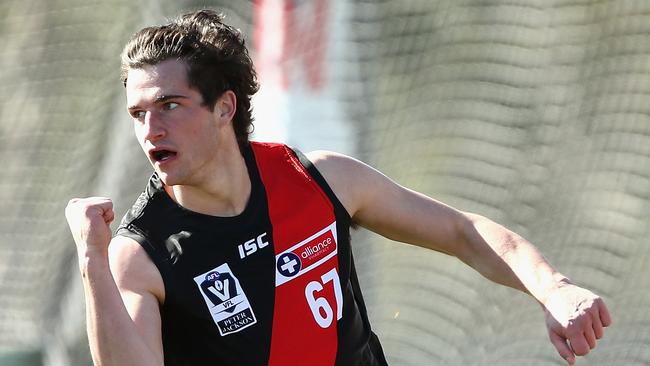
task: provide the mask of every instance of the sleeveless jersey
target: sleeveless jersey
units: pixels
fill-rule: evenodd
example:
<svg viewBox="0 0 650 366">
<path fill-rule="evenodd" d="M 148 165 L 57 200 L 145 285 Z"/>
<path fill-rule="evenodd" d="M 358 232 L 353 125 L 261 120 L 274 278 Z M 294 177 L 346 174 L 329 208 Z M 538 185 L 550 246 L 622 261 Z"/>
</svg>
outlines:
<svg viewBox="0 0 650 366">
<path fill-rule="evenodd" d="M 145 190 L 123 219 L 116 234 L 133 238 L 144 248 L 160 272 L 164 283 L 165 302 L 160 306 L 165 365 L 305 365 L 314 366 L 387 365 L 377 336 L 371 330 L 353 262 L 349 236 L 350 217 L 321 175 L 308 159 L 284 145 L 251 142 L 244 152 L 251 184 L 251 195 L 243 213 L 233 217 L 219 217 L 197 213 L 181 207 L 168 196 L 159 177 L 154 174 Z"/>
</svg>

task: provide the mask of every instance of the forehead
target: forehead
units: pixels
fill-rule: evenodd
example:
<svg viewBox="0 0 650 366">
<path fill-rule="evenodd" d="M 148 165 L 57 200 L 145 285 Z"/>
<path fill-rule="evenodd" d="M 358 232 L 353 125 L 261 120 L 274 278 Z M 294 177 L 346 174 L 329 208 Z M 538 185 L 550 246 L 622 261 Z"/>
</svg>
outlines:
<svg viewBox="0 0 650 366">
<path fill-rule="evenodd" d="M 146 65 L 142 68 L 130 69 L 127 74 L 126 91 L 128 105 L 132 105 L 151 100 L 163 95 L 174 94 L 186 94 L 191 91 L 187 79 L 187 70 L 184 62 L 177 60 L 167 60 L 154 65 Z"/>
</svg>

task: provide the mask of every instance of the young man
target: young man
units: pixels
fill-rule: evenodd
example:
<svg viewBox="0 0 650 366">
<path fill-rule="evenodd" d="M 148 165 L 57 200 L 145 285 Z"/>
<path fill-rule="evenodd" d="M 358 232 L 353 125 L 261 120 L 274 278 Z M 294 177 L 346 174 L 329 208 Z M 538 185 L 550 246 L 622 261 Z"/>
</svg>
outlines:
<svg viewBox="0 0 650 366">
<path fill-rule="evenodd" d="M 391 239 L 454 255 L 492 281 L 529 293 L 541 304 L 552 344 L 570 364 L 593 349 L 611 320 L 604 302 L 592 292 L 577 286 L 552 268 L 532 244 L 509 230 L 481 216 L 460 211 L 398 185 L 374 169 L 350 157 L 328 152 L 314 152 L 304 156 L 281 144 L 264 144 L 247 141 L 251 125 L 250 98 L 258 90 L 254 69 L 240 33 L 222 22 L 222 17 L 210 10 L 188 14 L 165 26 L 145 28 L 135 35 L 125 48 L 121 62 L 129 112 L 134 122 L 135 134 L 155 171 L 146 189 L 122 221 L 113 239 L 108 225 L 115 219 L 110 198 L 72 199 L 65 211 L 77 248 L 86 297 L 88 332 L 93 359 L 97 365 L 386 365 L 378 338 L 372 333 L 358 285 L 349 243 L 349 226 L 356 223 Z"/>
</svg>

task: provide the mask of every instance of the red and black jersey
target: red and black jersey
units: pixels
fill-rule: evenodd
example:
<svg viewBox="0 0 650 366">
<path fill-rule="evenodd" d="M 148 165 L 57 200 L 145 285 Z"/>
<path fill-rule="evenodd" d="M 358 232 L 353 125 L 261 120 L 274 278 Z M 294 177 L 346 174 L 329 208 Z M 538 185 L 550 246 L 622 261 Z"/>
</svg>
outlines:
<svg viewBox="0 0 650 366">
<path fill-rule="evenodd" d="M 387 365 L 377 336 L 371 330 L 355 271 L 350 244 L 350 217 L 316 168 L 301 154 L 284 145 L 251 142 L 244 154 L 252 186 L 249 202 L 241 214 L 233 217 L 218 217 L 192 212 L 175 203 L 166 193 L 158 176 L 154 174 L 145 190 L 121 222 L 116 234 L 135 239 L 146 251 L 161 273 L 165 288 L 165 301 L 161 308 L 163 342 L 166 365 L 310 365 Z"/>
</svg>

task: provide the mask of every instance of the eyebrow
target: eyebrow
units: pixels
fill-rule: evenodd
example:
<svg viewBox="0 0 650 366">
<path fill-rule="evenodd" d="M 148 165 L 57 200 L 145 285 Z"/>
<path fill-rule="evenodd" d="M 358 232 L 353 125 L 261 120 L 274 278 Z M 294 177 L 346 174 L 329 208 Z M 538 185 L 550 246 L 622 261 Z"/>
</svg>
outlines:
<svg viewBox="0 0 650 366">
<path fill-rule="evenodd" d="M 182 95 L 175 95 L 171 94 L 173 95 L 163 95 L 159 96 L 154 99 L 154 104 L 158 104 L 163 103 L 169 100 L 176 99 L 188 99 L 189 97 Z M 136 105 L 132 105 L 134 106 L 130 106 L 126 109 L 131 110 L 137 109 L 140 107 Z"/>
</svg>

